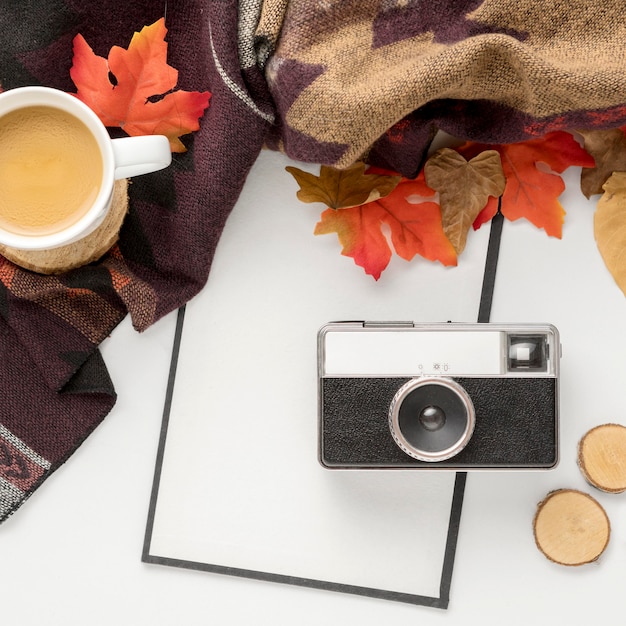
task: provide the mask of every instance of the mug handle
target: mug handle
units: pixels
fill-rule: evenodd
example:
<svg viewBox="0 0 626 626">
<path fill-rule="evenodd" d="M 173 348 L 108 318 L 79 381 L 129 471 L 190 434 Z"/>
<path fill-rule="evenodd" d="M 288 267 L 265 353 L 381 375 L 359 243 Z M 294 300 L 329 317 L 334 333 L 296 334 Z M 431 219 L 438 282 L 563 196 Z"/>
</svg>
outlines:
<svg viewBox="0 0 626 626">
<path fill-rule="evenodd" d="M 114 176 L 116 180 L 140 175 L 160 170 L 170 165 L 172 158 L 169 141 L 164 135 L 148 135 L 112 139 L 112 144 L 115 163 L 115 172 Z"/>
</svg>

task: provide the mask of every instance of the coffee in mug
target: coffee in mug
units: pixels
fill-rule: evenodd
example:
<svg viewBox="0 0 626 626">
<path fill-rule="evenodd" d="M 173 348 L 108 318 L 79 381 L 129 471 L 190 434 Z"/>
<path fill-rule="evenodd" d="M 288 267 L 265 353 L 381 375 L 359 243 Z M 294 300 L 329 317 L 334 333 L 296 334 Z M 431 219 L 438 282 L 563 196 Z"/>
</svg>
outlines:
<svg viewBox="0 0 626 626">
<path fill-rule="evenodd" d="M 72 115 L 60 109 L 46 106 L 32 106 L 19 109 L 0 117 L 0 227 L 14 233 L 22 235 L 48 235 L 68 227 L 85 215 L 95 200 L 102 181 L 103 164 L 97 142 L 85 124 Z"/>
<path fill-rule="evenodd" d="M 111 206 L 113 186 L 116 179 L 139 175 L 167 167 L 172 160 L 168 138 L 159 135 L 112 139 L 94 112 L 74 96 L 55 89 L 43 87 L 23 87 L 0 93 L 0 244 L 14 248 L 28 250 L 47 249 L 66 245 L 87 236 L 101 224 Z"/>
</svg>

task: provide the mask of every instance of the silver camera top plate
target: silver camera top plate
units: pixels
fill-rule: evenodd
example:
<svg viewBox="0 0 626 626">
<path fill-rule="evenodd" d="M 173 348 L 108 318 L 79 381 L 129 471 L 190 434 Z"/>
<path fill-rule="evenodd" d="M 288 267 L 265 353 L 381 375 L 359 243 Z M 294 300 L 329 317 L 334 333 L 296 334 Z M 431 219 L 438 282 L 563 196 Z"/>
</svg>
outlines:
<svg viewBox="0 0 626 626">
<path fill-rule="evenodd" d="M 318 337 L 319 376 L 365 377 L 370 376 L 420 376 L 424 375 L 497 377 L 508 376 L 524 376 L 558 377 L 561 348 L 558 330 L 552 324 L 507 324 L 463 323 L 418 324 L 411 322 L 335 322 L 327 324 L 320 329 Z"/>
</svg>

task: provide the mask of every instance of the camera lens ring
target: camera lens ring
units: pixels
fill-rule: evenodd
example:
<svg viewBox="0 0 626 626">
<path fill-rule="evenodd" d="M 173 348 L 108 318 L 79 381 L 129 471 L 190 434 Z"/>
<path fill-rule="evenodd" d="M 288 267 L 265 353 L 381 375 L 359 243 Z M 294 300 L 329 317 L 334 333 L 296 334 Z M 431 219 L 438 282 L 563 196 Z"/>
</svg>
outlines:
<svg viewBox="0 0 626 626">
<path fill-rule="evenodd" d="M 424 376 L 410 380 L 399 388 L 391 402 L 389 409 L 389 428 L 396 445 L 408 455 L 417 460 L 429 462 L 440 462 L 451 458 L 459 453 L 469 442 L 474 431 L 475 421 L 475 410 L 471 398 L 462 386 L 450 378 L 434 376 Z M 401 424 L 401 409 L 405 400 L 414 392 L 428 386 L 440 387 L 443 392 L 453 394 L 453 398 L 459 401 L 464 411 L 465 422 L 460 435 L 452 444 L 440 450 L 430 450 L 419 448 L 409 441 L 402 431 Z M 430 404 L 421 410 L 430 408 Z M 431 428 L 425 427 L 426 432 Z"/>
</svg>

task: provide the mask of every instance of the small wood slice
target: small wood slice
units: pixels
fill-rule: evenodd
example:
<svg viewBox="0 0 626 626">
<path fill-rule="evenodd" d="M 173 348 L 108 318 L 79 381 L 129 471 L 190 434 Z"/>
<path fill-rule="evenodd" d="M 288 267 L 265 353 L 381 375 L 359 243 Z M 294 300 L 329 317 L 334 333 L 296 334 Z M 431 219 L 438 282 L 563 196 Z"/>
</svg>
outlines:
<svg viewBox="0 0 626 626">
<path fill-rule="evenodd" d="M 604 424 L 591 429 L 580 441 L 578 447 L 578 465 L 585 479 L 593 486 L 603 491 L 613 493 L 620 493 L 626 490 L 626 427 L 618 424 Z"/>
<path fill-rule="evenodd" d="M 543 554 L 550 560 L 561 565 L 576 566 L 592 562 L 598 559 L 608 544 L 610 536 L 610 522 L 602 506 L 588 494 L 573 489 L 562 489 L 550 493 L 538 506 L 533 525 L 536 545 Z"/>
<path fill-rule="evenodd" d="M 102 257 L 118 241 L 120 229 L 128 209 L 128 179 L 117 180 L 114 187 L 112 205 L 102 224 L 94 231 L 85 237 L 71 244 L 47 250 L 23 250 L 0 245 L 0 253 L 10 261 L 26 269 L 43 274 L 58 274 L 87 264 L 95 261 Z"/>
</svg>

